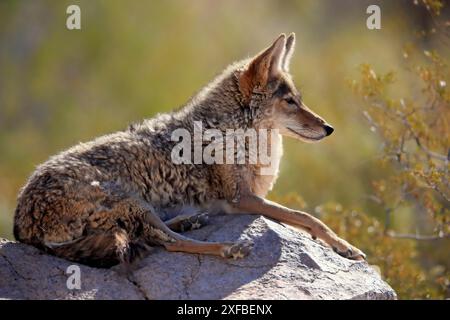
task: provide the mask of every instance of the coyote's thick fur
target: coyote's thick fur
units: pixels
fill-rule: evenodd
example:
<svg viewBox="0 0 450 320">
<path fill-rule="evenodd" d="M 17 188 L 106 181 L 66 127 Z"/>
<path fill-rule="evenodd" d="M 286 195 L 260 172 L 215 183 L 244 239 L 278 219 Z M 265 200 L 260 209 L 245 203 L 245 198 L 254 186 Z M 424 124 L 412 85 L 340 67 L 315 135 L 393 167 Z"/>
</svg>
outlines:
<svg viewBox="0 0 450 320">
<path fill-rule="evenodd" d="M 322 222 L 306 213 L 290 209 L 264 199 L 277 177 L 277 170 L 271 175 L 261 175 L 262 164 L 175 164 L 171 158 L 171 151 L 176 142 L 172 141 L 171 134 L 175 129 L 184 128 L 192 133 L 195 121 L 201 121 L 204 130 L 214 128 L 224 132 L 228 129 L 265 129 L 280 132 L 268 141 L 275 153 L 271 155 L 277 169 L 282 152 L 282 135 L 310 142 L 319 140 L 332 133 L 333 128 L 306 107 L 288 72 L 289 62 L 295 46 L 294 33 L 287 37 L 282 33 L 271 46 L 254 57 L 232 65 L 181 109 L 169 114 L 163 114 L 119 132 L 101 137 L 87 143 L 81 143 L 51 158 L 37 168 L 21 191 L 15 213 L 14 232 L 16 239 L 33 245 L 58 256 L 93 266 L 106 267 L 122 262 L 129 262 L 150 245 L 160 245 L 171 251 L 218 255 L 227 258 L 240 258 L 248 254 L 253 246 L 248 242 L 224 243 L 203 242 L 187 238 L 175 232 L 201 227 L 206 221 L 207 214 L 212 212 L 260 214 L 287 224 L 305 229 L 315 238 L 320 238 L 331 246 L 338 254 L 351 259 L 363 259 L 365 254 L 339 237 Z"/>
</svg>

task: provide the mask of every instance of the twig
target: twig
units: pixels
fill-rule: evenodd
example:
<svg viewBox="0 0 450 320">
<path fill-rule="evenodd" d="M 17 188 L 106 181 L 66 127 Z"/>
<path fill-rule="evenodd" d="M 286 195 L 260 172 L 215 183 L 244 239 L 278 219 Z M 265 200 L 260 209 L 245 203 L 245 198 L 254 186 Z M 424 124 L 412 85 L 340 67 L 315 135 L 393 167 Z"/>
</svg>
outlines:
<svg viewBox="0 0 450 320">
<path fill-rule="evenodd" d="M 424 241 L 428 241 L 439 240 L 443 239 L 450 238 L 450 234 L 429 235 L 411 234 L 399 234 L 392 231 L 386 233 L 386 235 L 392 238 L 406 239 L 410 239 Z"/>
</svg>

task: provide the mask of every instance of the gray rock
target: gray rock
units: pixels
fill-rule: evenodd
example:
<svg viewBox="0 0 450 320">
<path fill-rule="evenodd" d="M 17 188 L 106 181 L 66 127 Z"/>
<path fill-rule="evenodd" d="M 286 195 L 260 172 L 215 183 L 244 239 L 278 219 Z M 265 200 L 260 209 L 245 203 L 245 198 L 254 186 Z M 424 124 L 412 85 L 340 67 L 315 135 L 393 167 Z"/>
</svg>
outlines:
<svg viewBox="0 0 450 320">
<path fill-rule="evenodd" d="M 202 240 L 225 241 L 251 239 L 255 245 L 251 254 L 242 260 L 227 260 L 217 257 L 179 253 L 169 253 L 157 247 L 135 267 L 132 277 L 125 277 L 114 269 L 106 270 L 79 265 L 81 273 L 81 290 L 68 290 L 66 284 L 68 277 L 65 270 L 73 263 L 43 253 L 33 247 L 18 243 L 0 239 L 0 299 L 396 299 L 396 295 L 392 288 L 382 280 L 377 272 L 364 262 L 351 261 L 341 257 L 319 242 L 312 240 L 308 234 L 280 224 L 259 216 L 240 215 L 242 216 L 221 216 L 213 217 L 209 226 L 186 234 L 191 237 Z"/>
</svg>

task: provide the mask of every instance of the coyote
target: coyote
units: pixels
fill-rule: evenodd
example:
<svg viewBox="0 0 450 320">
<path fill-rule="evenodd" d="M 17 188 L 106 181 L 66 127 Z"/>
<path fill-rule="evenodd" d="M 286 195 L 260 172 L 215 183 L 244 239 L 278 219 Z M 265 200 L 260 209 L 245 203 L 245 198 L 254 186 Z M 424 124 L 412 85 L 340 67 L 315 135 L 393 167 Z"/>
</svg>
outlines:
<svg viewBox="0 0 450 320">
<path fill-rule="evenodd" d="M 261 175 L 262 164 L 174 164 L 171 158 L 171 150 L 176 143 L 170 138 L 173 131 L 181 127 L 193 133 L 193 121 L 202 121 L 205 130 L 213 128 L 224 132 L 228 129 L 251 128 L 277 131 L 268 142 L 274 152 L 271 156 L 277 169 L 282 155 L 282 135 L 308 142 L 316 142 L 331 134 L 334 129 L 305 105 L 289 74 L 289 64 L 295 47 L 295 35 L 281 34 L 272 45 L 252 58 L 233 64 L 179 110 L 131 125 L 125 130 L 100 137 L 90 142 L 79 144 L 52 157 L 36 169 L 20 192 L 14 220 L 14 234 L 17 240 L 30 244 L 57 256 L 92 266 L 107 267 L 122 263 L 130 263 L 145 253 L 151 246 L 161 246 L 170 251 L 215 255 L 227 258 L 242 258 L 250 253 L 253 244 L 249 241 L 219 242 L 196 241 L 179 233 L 198 228 L 207 223 L 208 214 L 220 212 L 226 214 L 260 214 L 277 221 L 307 230 L 314 239 L 321 238 L 339 254 L 349 259 L 360 260 L 365 258 L 364 253 L 339 237 L 322 222 L 307 213 L 287 208 L 264 198 L 277 179 L 278 169 L 269 175 Z"/>
</svg>

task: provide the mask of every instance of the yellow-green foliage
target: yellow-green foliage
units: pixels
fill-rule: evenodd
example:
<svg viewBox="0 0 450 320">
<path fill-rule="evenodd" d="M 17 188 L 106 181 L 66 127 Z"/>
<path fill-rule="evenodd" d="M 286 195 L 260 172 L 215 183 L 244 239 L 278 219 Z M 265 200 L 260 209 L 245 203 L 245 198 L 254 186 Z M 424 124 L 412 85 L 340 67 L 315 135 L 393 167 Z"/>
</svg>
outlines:
<svg viewBox="0 0 450 320">
<path fill-rule="evenodd" d="M 361 79 L 351 83 L 355 92 L 364 98 L 366 109 L 364 113 L 373 130 L 379 133 L 382 138 L 383 148 L 379 162 L 379 166 L 392 165 L 393 171 L 391 175 L 373 182 L 374 191 L 371 197 L 385 214 L 384 227 L 375 219 L 364 214 L 353 212 L 343 215 L 350 219 L 345 225 L 335 223 L 337 227 L 347 239 L 355 239 L 362 247 L 366 246 L 371 262 L 379 266 L 384 276 L 397 290 L 400 297 L 417 298 L 441 298 L 449 295 L 450 279 L 449 263 L 450 259 L 450 213 L 449 209 L 450 187 L 448 180 L 449 158 L 450 92 L 447 85 L 450 79 L 449 67 L 437 52 L 424 51 L 425 61 L 422 65 L 410 56 L 418 51 L 409 46 L 403 53 L 409 71 L 420 80 L 420 88 L 407 97 L 395 98 L 388 92 L 391 87 L 395 88 L 396 81 L 392 72 L 380 76 L 367 64 L 361 66 Z M 405 208 L 417 214 L 415 232 L 404 234 L 393 231 L 395 227 L 390 224 L 392 217 Z M 364 232 L 370 228 L 372 236 L 367 237 L 362 235 L 359 226 Z M 416 241 L 426 241 L 431 243 L 420 244 Z M 352 221 L 355 217 L 358 223 Z M 329 217 L 330 223 L 334 220 Z"/>
<path fill-rule="evenodd" d="M 312 145 L 286 139 L 280 177 L 270 197 L 286 204 L 303 208 L 320 216 L 345 238 L 368 253 L 370 263 L 379 266 L 385 279 L 394 286 L 401 298 L 420 297 L 444 297 L 449 277 L 449 240 L 421 241 L 391 238 L 385 231 L 386 208 L 391 208 L 388 230 L 400 233 L 415 233 L 417 225 L 421 234 L 434 235 L 448 232 L 448 204 L 439 193 L 448 192 L 448 184 L 442 161 L 428 158 L 410 137 L 406 146 L 407 154 L 400 156 L 412 167 L 404 171 L 394 158 L 405 128 L 398 120 L 390 118 L 398 111 L 405 112 L 437 97 L 440 104 L 435 109 L 406 115 L 408 121 L 426 149 L 445 156 L 449 145 L 448 118 L 448 70 L 445 66 L 450 55 L 448 44 L 435 40 L 435 32 L 423 32 L 412 13 L 425 5 L 435 14 L 446 11 L 441 1 L 418 0 L 419 7 L 398 1 L 378 1 L 382 10 L 382 30 L 368 30 L 365 25 L 367 2 L 361 1 L 309 0 L 145 1 L 97 0 L 0 0 L 0 236 L 12 237 L 12 220 L 17 192 L 35 166 L 53 154 L 76 143 L 126 127 L 130 122 L 178 107 L 230 63 L 258 52 L 282 32 L 296 32 L 297 48 L 292 61 L 291 70 L 308 106 L 336 127 L 335 133 L 322 142 Z M 79 4 L 82 15 L 82 31 L 65 29 L 66 9 L 69 4 Z M 381 102 L 385 111 L 379 112 L 373 102 Z M 427 42 L 417 39 L 415 33 L 425 37 Z M 356 95 L 349 88 L 348 81 L 352 82 Z M 374 122 L 367 122 L 364 111 Z"/>
</svg>

